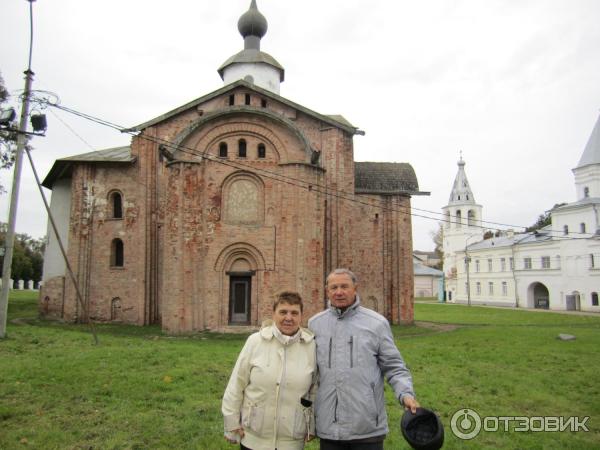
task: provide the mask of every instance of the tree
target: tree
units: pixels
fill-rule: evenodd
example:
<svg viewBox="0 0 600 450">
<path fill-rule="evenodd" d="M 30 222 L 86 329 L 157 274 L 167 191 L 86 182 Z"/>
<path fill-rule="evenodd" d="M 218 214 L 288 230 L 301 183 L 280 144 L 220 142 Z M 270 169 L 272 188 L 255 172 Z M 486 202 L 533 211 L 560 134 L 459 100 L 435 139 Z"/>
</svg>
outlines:
<svg viewBox="0 0 600 450">
<path fill-rule="evenodd" d="M 4 129 L 0 129 L 0 169 L 7 169 L 11 168 L 15 160 L 15 156 L 17 136 L 16 132 Z M 4 104 L 8 101 L 10 96 L 4 85 L 4 81 L 0 73 L 0 110 L 5 108 Z M 6 192 L 5 188 L 0 184 L 0 194 Z"/>
<path fill-rule="evenodd" d="M 443 266 L 443 256 L 444 258 L 443 249 L 443 225 L 440 221 L 438 224 L 438 231 L 430 231 L 430 235 L 435 245 L 434 252 L 439 259 L 440 262 L 435 265 L 434 268 L 441 270 Z"/>
<path fill-rule="evenodd" d="M 559 203 L 554 205 L 552 209 L 544 213 L 539 215 L 535 223 L 531 226 L 526 228 L 525 232 L 530 232 L 538 230 L 546 226 L 551 224 L 551 210 L 564 205 L 567 203 Z"/>
<path fill-rule="evenodd" d="M 15 280 L 34 281 L 40 281 L 42 277 L 43 259 L 43 255 L 45 247 L 45 240 L 41 238 L 37 239 L 25 234 L 16 234 L 13 250 L 13 259 L 11 269 L 11 278 Z M 5 223 L 0 223 L 0 245 L 4 247 L 7 226 Z M 0 271 L 2 270 L 3 260 L 0 260 Z"/>
</svg>

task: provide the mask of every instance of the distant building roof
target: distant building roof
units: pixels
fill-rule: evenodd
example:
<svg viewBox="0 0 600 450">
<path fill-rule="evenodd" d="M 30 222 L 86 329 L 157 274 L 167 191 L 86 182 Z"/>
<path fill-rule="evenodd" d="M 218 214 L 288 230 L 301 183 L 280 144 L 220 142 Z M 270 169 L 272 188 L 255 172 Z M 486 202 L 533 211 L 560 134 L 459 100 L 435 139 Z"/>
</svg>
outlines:
<svg viewBox="0 0 600 450">
<path fill-rule="evenodd" d="M 439 270 L 417 263 L 413 263 L 414 276 L 415 275 L 429 275 L 438 277 L 442 277 L 443 275 L 443 271 Z"/>
<path fill-rule="evenodd" d="M 355 192 L 358 194 L 370 194 L 393 195 L 401 194 L 418 195 L 429 195 L 429 192 L 420 192 L 417 179 L 414 171 L 411 165 L 407 163 L 364 162 L 363 162 L 355 162 Z"/>
<path fill-rule="evenodd" d="M 549 226 L 548 226 L 534 232 L 520 233 L 509 236 L 505 236 L 495 237 L 476 242 L 468 246 L 468 250 L 476 250 L 492 248 L 505 247 L 515 245 L 534 243 L 552 240 L 552 234 Z"/>
<path fill-rule="evenodd" d="M 95 151 L 63 158 L 56 160 L 42 184 L 45 187 L 51 189 L 55 181 L 60 178 L 70 175 L 71 170 L 73 163 L 78 162 L 111 163 L 132 163 L 137 159 L 131 155 L 131 150 L 129 146 L 124 146 Z"/>
<path fill-rule="evenodd" d="M 585 148 L 581 158 L 577 166 L 577 168 L 593 164 L 600 164 L 600 115 L 596 122 L 593 130 Z"/>
<path fill-rule="evenodd" d="M 569 203 L 556 207 L 551 210 L 553 212 L 560 211 L 564 211 L 579 208 L 590 205 L 596 205 L 600 204 L 600 198 L 596 197 L 587 197 L 574 202 Z"/>
<path fill-rule="evenodd" d="M 476 204 L 473 193 L 470 187 L 464 168 L 466 163 L 461 156 L 458 162 L 458 171 L 456 175 L 450 195 L 449 204 Z"/>
</svg>

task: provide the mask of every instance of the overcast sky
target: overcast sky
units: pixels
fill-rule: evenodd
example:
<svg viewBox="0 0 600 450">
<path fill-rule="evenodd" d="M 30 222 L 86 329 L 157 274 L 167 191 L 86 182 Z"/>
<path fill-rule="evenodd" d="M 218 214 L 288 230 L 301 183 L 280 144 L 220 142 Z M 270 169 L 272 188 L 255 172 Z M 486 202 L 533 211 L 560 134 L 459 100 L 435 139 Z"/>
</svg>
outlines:
<svg viewBox="0 0 600 450">
<path fill-rule="evenodd" d="M 430 232 L 435 230 L 456 174 L 459 151 L 463 151 L 467 175 L 484 220 L 525 227 L 556 203 L 576 200 L 571 169 L 576 166 L 600 112 L 600 0 L 301 0 L 258 0 L 258 6 L 270 24 L 260 48 L 275 57 L 286 69 L 280 95 L 322 114 L 341 114 L 367 134 L 354 137 L 356 161 L 408 162 L 415 168 L 421 191 L 431 191 L 431 197 L 412 197 L 413 213 L 433 218 L 413 217 L 414 249 L 433 250 Z M 139 124 L 223 86 L 216 69 L 230 56 L 242 49 L 243 41 L 237 30 L 237 19 L 249 7 L 250 0 L 102 0 L 36 0 L 34 10 L 33 88 L 55 92 L 63 105 L 126 127 Z M 48 111 L 48 135 L 32 140 L 37 170 L 44 178 L 55 159 L 129 143 L 128 136 L 54 109 Z M 22 88 L 29 42 L 29 3 L 25 0 L 3 0 L 0 5 L 0 72 L 16 106 L 16 97 Z M 28 164 L 24 165 L 17 229 L 38 238 L 46 234 L 46 217 Z M 0 221 L 8 217 L 8 195 L 0 195 Z M 1 184 L 10 186 L 13 172 L 0 173 Z"/>
</svg>

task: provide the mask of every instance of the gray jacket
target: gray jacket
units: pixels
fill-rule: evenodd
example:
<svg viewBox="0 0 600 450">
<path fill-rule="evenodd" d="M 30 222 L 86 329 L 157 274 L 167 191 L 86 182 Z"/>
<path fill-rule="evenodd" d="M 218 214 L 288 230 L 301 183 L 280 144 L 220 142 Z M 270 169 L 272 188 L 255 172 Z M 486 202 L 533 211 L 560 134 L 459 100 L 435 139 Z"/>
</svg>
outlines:
<svg viewBox="0 0 600 450">
<path fill-rule="evenodd" d="M 360 300 L 357 294 L 355 303 L 343 312 L 331 306 L 326 310 L 313 316 L 308 323 L 309 328 L 315 333 L 316 339 L 319 382 L 315 403 L 316 429 L 318 437 L 333 440 L 355 440 L 388 434 L 387 415 L 385 410 L 384 389 L 384 374 L 399 401 L 405 393 L 414 396 L 411 375 L 395 345 L 388 321 L 381 315 L 360 305 Z"/>
</svg>

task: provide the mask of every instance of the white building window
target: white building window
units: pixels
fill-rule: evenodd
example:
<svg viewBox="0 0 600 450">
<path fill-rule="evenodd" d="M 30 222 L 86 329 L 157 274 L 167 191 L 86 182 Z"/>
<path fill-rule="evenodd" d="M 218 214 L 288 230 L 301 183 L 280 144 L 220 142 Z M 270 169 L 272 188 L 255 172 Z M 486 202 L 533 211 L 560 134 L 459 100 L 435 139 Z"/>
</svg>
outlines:
<svg viewBox="0 0 600 450">
<path fill-rule="evenodd" d="M 509 259 L 509 266 L 511 271 L 514 270 L 514 259 L 515 258 L 511 257 Z"/>
<path fill-rule="evenodd" d="M 592 306 L 599 306 L 598 297 L 598 293 L 596 292 L 592 292 L 591 295 Z"/>
<path fill-rule="evenodd" d="M 564 225 L 563 228 L 563 233 L 564 235 L 568 235 L 569 233 L 569 229 L 568 225 Z"/>
<path fill-rule="evenodd" d="M 500 263 L 501 261 L 501 270 L 502 272 L 506 271 L 506 260 L 505 258 L 501 258 Z"/>
<path fill-rule="evenodd" d="M 587 198 L 589 197 L 589 187 L 585 186 L 587 187 L 584 187 L 584 197 Z"/>
<path fill-rule="evenodd" d="M 532 261 L 530 257 L 526 257 L 525 259 L 524 257 L 524 269 L 532 269 Z"/>
<path fill-rule="evenodd" d="M 476 265 L 476 272 L 480 272 L 480 261 L 478 260 L 475 261 Z"/>
<path fill-rule="evenodd" d="M 476 293 L 477 295 L 481 295 L 481 284 L 482 283 L 478 282 L 476 284 Z"/>
<path fill-rule="evenodd" d="M 502 283 L 502 294 L 503 296 L 507 296 L 508 294 L 507 283 L 508 282 L 504 281 Z"/>
<path fill-rule="evenodd" d="M 462 224 L 462 220 L 461 211 L 457 209 L 455 218 L 456 220 L 456 228 L 461 228 Z"/>
<path fill-rule="evenodd" d="M 541 259 L 541 264 L 543 269 L 550 269 L 550 257 L 548 256 L 543 256 Z"/>
<path fill-rule="evenodd" d="M 595 265 L 594 254 L 590 254 L 590 268 L 595 268 Z"/>
<path fill-rule="evenodd" d="M 492 282 L 488 282 L 488 287 L 489 295 L 492 296 L 494 295 L 494 283 Z"/>
<path fill-rule="evenodd" d="M 487 260 L 488 264 L 488 271 L 491 272 L 493 271 L 493 264 L 492 259 L 489 259 Z"/>
<path fill-rule="evenodd" d="M 586 233 L 586 227 L 585 223 L 580 223 L 580 233 Z"/>
</svg>

